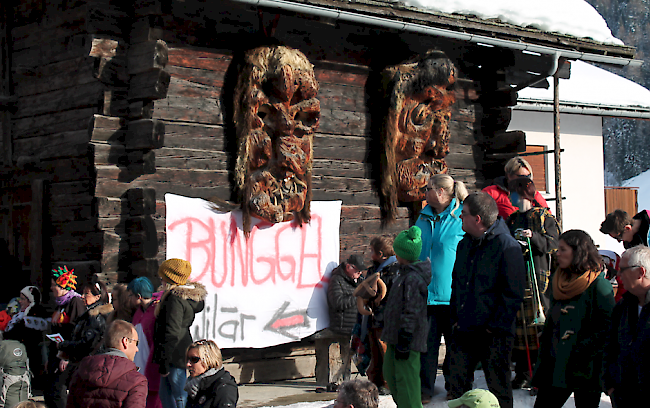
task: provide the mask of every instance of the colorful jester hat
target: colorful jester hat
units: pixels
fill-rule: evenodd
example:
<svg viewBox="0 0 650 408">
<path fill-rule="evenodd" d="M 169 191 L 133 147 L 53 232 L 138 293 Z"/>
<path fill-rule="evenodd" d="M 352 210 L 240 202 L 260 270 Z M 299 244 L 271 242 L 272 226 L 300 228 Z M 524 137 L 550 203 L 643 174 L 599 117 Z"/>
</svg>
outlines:
<svg viewBox="0 0 650 408">
<path fill-rule="evenodd" d="M 64 289 L 69 290 L 76 290 L 77 280 L 76 282 L 77 276 L 73 273 L 75 269 L 68 270 L 67 266 L 63 266 L 52 270 L 53 278 L 58 286 Z"/>
</svg>

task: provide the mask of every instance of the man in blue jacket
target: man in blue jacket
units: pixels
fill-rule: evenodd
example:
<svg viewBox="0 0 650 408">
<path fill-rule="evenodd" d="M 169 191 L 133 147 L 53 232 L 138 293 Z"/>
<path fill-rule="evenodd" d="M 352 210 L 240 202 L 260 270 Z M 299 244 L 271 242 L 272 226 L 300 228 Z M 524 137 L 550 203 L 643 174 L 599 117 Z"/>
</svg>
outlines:
<svg viewBox="0 0 650 408">
<path fill-rule="evenodd" d="M 450 301 L 450 317 L 452 326 L 450 398 L 459 398 L 466 392 L 472 389 L 473 372 L 478 362 L 482 363 L 489 390 L 498 398 L 501 408 L 513 408 L 513 402 L 510 366 L 510 355 L 514 339 L 515 319 L 523 298 L 526 273 L 521 247 L 511 235 L 503 219 L 499 217 L 496 202 L 486 193 L 481 192 L 467 196 L 461 214 L 465 236 L 459 243 L 452 276 L 452 293 Z"/>
</svg>

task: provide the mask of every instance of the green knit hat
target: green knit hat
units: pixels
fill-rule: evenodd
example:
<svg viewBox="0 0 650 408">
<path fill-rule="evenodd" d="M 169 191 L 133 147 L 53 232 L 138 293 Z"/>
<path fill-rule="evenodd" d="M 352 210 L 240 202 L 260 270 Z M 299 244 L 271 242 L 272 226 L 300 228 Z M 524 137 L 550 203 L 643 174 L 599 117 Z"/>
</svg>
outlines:
<svg viewBox="0 0 650 408">
<path fill-rule="evenodd" d="M 418 226 L 413 226 L 407 230 L 400 232 L 394 241 L 393 248 L 397 256 L 411 262 L 415 261 L 419 258 L 422 247 L 421 230 Z"/>
</svg>

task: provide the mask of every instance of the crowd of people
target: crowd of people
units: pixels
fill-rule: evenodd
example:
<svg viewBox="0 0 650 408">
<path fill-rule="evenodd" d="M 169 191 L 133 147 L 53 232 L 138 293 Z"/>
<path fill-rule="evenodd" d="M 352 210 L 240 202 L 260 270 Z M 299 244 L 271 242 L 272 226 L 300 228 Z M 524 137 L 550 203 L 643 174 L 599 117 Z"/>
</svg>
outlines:
<svg viewBox="0 0 650 408">
<path fill-rule="evenodd" d="M 339 343 L 341 362 L 336 370 L 329 371 L 329 358 L 317 358 L 316 375 L 326 367 L 329 391 L 339 391 L 335 405 L 377 408 L 379 395 L 391 395 L 399 408 L 420 407 L 434 395 L 442 337 L 447 348 L 441 371 L 449 406 L 513 408 L 513 388 L 529 388 L 536 396 L 535 408 L 561 407 L 573 393 L 577 408 L 598 407 L 603 392 L 610 396 L 614 408 L 630 407 L 642 400 L 641 391 L 650 381 L 645 362 L 650 362 L 650 290 L 649 212 L 643 211 L 632 217 L 620 209 L 606 216 L 600 231 L 624 243 L 626 250 L 620 257 L 610 251 L 599 252 L 591 237 L 581 229 L 563 232 L 532 181 L 532 168 L 526 160 L 516 156 L 505 165 L 505 176 L 480 192 L 470 194 L 464 184 L 448 175 L 432 175 L 426 188 L 426 204 L 413 226 L 394 237 L 376 236 L 368 245 L 373 264 L 367 269 L 362 255 L 355 253 L 333 270 L 327 290 L 330 327 L 316 336 L 316 343 Z M 29 400 L 32 386 L 42 389 L 48 408 L 83 407 L 145 407 L 149 408 L 236 407 L 239 395 L 236 381 L 224 368 L 220 349 L 213 340 L 193 340 L 189 330 L 197 313 L 202 312 L 207 292 L 201 283 L 188 281 L 192 265 L 181 258 L 163 261 L 158 272 L 163 284 L 157 292 L 146 276 L 115 285 L 110 293 L 104 282 L 90 275 L 77 292 L 77 275 L 65 266 L 53 270 L 50 288 L 56 309 L 47 313 L 39 288 L 26 285 L 0 314 L 0 372 L 0 407 L 38 406 Z M 350 381 L 352 354 L 366 354 L 366 359 L 356 359 L 369 379 Z M 472 390 L 476 368 L 483 369 L 489 391 Z M 353 334 L 363 338 L 351 343 Z"/>
<path fill-rule="evenodd" d="M 139 277 L 126 284 L 116 284 L 110 294 L 106 285 L 95 276 L 90 276 L 77 293 L 77 275 L 65 266 L 53 270 L 50 288 L 55 304 L 53 313 L 46 312 L 39 289 L 34 286 L 26 286 L 0 317 L 2 336 L 0 343 L 0 407 L 31 407 L 66 408 L 107 407 L 156 408 L 235 407 L 238 400 L 238 387 L 233 377 L 223 367 L 221 351 L 213 340 L 193 341 L 189 330 L 196 314 L 203 310 L 207 291 L 201 283 L 187 281 L 192 271 L 190 263 L 181 259 L 169 259 L 162 263 L 158 271 L 163 284 L 157 293 L 148 277 Z M 32 385 L 43 390 L 45 405 L 30 400 Z"/>
<path fill-rule="evenodd" d="M 328 289 L 330 321 L 351 320 L 357 313 L 357 324 L 368 328 L 339 330 L 339 343 L 349 342 L 352 333 L 368 333 L 367 347 L 355 351 L 371 355 L 367 375 L 379 394 L 391 394 L 399 408 L 420 407 L 433 397 L 441 338 L 445 338 L 446 352 L 442 368 L 448 406 L 461 406 L 473 387 L 474 373 L 479 366 L 484 372 L 490 394 L 502 408 L 513 408 L 513 388 L 526 388 L 535 396 L 535 408 L 562 407 L 573 393 L 577 407 L 598 407 L 603 392 L 610 396 L 614 408 L 637 406 L 644 385 L 650 385 L 645 368 L 650 358 L 650 251 L 648 247 L 649 212 L 643 211 L 632 217 L 620 209 L 607 216 L 600 231 L 624 242 L 627 251 L 620 257 L 611 251 L 599 252 L 591 237 L 582 230 L 561 231 L 547 204 L 534 185 L 531 165 L 521 156 L 507 162 L 504 176 L 482 191 L 470 195 L 463 183 L 447 175 L 432 176 L 426 189 L 426 204 L 413 227 L 398 234 L 391 246 L 389 236 L 374 237 L 369 246 L 373 267 L 359 265 L 360 256 L 354 255 L 336 269 L 340 277 Z M 338 388 L 336 378 L 331 377 L 330 391 Z M 343 360 L 350 358 L 351 352 L 344 353 Z M 347 370 L 340 379 L 349 379 Z"/>
</svg>

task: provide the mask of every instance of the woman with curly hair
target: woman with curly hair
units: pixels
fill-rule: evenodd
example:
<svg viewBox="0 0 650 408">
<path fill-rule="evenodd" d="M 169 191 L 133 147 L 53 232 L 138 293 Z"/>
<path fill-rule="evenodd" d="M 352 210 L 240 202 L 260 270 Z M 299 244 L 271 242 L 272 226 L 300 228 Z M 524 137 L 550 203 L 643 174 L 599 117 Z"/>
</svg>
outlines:
<svg viewBox="0 0 650 408">
<path fill-rule="evenodd" d="M 552 278 L 551 304 L 540 342 L 539 357 L 532 384 L 540 389 L 535 404 L 535 408 L 547 408 L 562 407 L 573 392 L 577 407 L 599 407 L 602 386 L 602 356 L 614 306 L 614 296 L 611 284 L 606 280 L 601 258 L 591 238 L 586 232 L 579 230 L 568 230 L 560 236 L 557 257 L 558 268 Z"/>
</svg>

